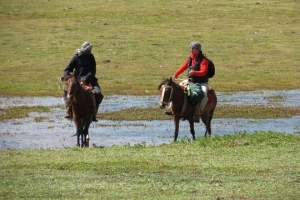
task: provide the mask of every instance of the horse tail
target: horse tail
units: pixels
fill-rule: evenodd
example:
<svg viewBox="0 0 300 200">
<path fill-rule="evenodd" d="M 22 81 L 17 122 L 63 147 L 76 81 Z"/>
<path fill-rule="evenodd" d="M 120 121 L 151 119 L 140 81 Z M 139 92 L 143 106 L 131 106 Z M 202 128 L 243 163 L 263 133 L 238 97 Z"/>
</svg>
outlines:
<svg viewBox="0 0 300 200">
<path fill-rule="evenodd" d="M 208 91 L 208 93 L 209 93 L 211 98 L 212 98 L 214 104 L 216 105 L 217 103 L 217 97 L 215 92 L 214 89 L 210 88 Z"/>
</svg>

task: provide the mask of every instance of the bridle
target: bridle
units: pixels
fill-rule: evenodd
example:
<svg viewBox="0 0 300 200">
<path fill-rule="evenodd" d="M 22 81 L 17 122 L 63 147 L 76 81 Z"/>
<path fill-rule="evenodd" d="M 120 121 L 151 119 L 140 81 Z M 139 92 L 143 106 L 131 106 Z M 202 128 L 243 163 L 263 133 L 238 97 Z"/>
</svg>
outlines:
<svg viewBox="0 0 300 200">
<path fill-rule="evenodd" d="M 164 85 L 162 85 L 161 88 L 162 92 L 161 97 L 159 104 L 162 108 L 163 105 L 163 107 L 167 105 L 171 102 L 172 98 L 173 88 L 170 86 L 166 84 Z M 165 94 L 168 89 L 170 90 L 170 94 L 167 101 L 164 101 L 165 97 Z"/>
<path fill-rule="evenodd" d="M 66 95 L 67 101 L 68 103 L 72 103 L 73 101 L 73 95 L 69 94 L 70 87 L 71 89 L 73 84 L 75 84 L 71 82 L 72 80 L 71 81 L 72 77 L 70 77 L 66 82 L 67 86 L 68 84 L 67 97 Z M 76 94 L 76 91 L 75 92 Z"/>
<path fill-rule="evenodd" d="M 167 84 L 167 83 L 163 85 L 162 85 L 160 89 L 161 91 L 162 89 L 161 97 L 159 103 L 160 108 L 163 108 L 170 103 L 173 99 L 173 87 Z M 187 97 L 188 96 L 184 95 L 183 104 L 181 106 L 180 116 L 182 116 L 184 113 L 186 109 L 187 103 L 188 99 L 187 101 Z M 166 94 L 165 94 L 167 90 L 170 90 L 170 93 L 167 101 L 164 100 Z"/>
</svg>

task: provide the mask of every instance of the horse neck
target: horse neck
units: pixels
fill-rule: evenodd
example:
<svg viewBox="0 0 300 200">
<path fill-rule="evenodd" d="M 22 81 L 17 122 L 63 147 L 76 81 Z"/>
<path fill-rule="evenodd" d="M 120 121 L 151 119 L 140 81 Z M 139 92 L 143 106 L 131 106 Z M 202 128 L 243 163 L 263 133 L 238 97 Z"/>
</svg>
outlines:
<svg viewBox="0 0 300 200">
<path fill-rule="evenodd" d="M 73 97 L 74 98 L 74 102 L 77 104 L 84 104 L 85 102 L 85 94 L 84 94 L 85 92 L 81 85 L 79 84 L 81 83 L 78 83 L 78 87 L 76 92 Z"/>
<path fill-rule="evenodd" d="M 173 84 L 172 86 L 173 90 L 173 94 L 172 101 L 173 104 L 177 105 L 177 104 L 181 106 L 182 104 L 183 106 L 184 96 L 184 92 L 182 88 L 178 85 L 177 84 Z"/>
</svg>

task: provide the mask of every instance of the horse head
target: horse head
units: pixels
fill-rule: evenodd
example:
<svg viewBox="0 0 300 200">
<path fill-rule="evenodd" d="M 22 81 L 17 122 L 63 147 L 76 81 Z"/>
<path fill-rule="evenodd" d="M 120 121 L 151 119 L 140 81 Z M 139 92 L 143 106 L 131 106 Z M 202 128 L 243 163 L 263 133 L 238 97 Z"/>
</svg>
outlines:
<svg viewBox="0 0 300 200">
<path fill-rule="evenodd" d="M 161 109 L 165 108 L 172 100 L 173 89 L 172 85 L 173 85 L 172 77 L 169 78 L 171 79 L 163 78 L 162 81 L 158 87 L 158 91 L 159 89 L 161 93 L 160 102 L 159 100 L 159 105 Z"/>
<path fill-rule="evenodd" d="M 64 77 L 64 79 L 66 86 L 67 98 L 67 102 L 72 102 L 73 100 L 73 96 L 75 96 L 78 90 L 78 87 L 80 87 L 80 84 L 76 76 L 74 75 L 68 75 Z"/>
</svg>

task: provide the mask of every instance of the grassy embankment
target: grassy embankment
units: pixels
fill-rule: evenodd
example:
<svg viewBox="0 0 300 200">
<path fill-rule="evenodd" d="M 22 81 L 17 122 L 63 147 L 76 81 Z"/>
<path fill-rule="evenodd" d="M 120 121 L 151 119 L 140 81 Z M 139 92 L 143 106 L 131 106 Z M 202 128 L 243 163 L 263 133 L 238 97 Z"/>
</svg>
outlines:
<svg viewBox="0 0 300 200">
<path fill-rule="evenodd" d="M 100 148 L 80 149 L 76 148 L 61 150 L 18 150 L 0 151 L 1 162 L 0 167 L 0 196 L 4 199 L 15 199 L 19 198 L 32 199 L 161 199 L 299 199 L 300 195 L 299 185 L 300 179 L 300 151 L 299 147 L 300 139 L 299 135 L 257 132 L 253 135 L 242 133 L 230 136 L 214 137 L 207 139 L 199 136 L 196 141 L 191 143 L 186 140 L 166 145 L 145 147 L 142 143 L 133 147 L 127 146 L 118 146 L 107 148 Z"/>
</svg>

